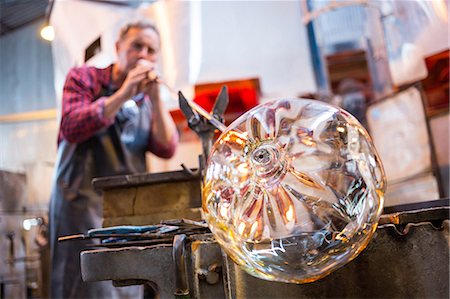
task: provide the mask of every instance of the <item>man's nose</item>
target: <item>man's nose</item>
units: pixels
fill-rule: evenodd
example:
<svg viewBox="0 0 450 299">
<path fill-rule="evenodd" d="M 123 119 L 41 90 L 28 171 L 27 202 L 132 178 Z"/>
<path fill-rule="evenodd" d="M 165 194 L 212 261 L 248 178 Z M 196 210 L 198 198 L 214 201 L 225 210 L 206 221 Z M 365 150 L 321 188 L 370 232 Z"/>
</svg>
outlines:
<svg viewBox="0 0 450 299">
<path fill-rule="evenodd" d="M 146 58 L 148 55 L 149 51 L 147 47 L 142 47 L 139 52 L 140 59 L 141 58 Z"/>
</svg>

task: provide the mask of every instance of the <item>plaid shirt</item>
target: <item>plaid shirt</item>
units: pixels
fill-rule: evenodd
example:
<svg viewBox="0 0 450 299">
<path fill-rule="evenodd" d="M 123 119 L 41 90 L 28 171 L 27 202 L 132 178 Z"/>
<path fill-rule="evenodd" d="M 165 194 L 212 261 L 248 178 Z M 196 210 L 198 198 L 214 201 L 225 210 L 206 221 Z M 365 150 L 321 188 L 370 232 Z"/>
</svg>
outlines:
<svg viewBox="0 0 450 299">
<path fill-rule="evenodd" d="M 72 68 L 69 72 L 67 76 L 63 91 L 62 110 L 61 121 L 58 136 L 58 145 L 63 138 L 71 143 L 80 143 L 87 140 L 94 135 L 100 130 L 113 124 L 116 119 L 109 119 L 104 117 L 104 109 L 106 97 L 101 93 L 110 88 L 112 69 L 111 65 L 104 69 L 100 69 L 93 67 L 84 66 L 79 68 Z M 168 144 L 164 144 L 158 143 L 150 134 L 148 141 L 148 150 L 158 156 L 165 158 L 171 157 L 174 153 L 178 138 L 178 134 L 174 134 L 173 140 Z"/>
</svg>

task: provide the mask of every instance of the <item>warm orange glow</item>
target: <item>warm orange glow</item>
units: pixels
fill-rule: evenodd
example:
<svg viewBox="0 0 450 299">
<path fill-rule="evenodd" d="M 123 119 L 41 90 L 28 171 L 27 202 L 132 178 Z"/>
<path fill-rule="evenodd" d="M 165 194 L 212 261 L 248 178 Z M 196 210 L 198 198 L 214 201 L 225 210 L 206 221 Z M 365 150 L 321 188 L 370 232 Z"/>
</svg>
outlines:
<svg viewBox="0 0 450 299">
<path fill-rule="evenodd" d="M 248 164 L 246 163 L 242 163 L 237 166 L 237 170 L 243 175 L 247 175 L 249 171 L 248 170 Z"/>
<path fill-rule="evenodd" d="M 313 180 L 314 179 L 305 174 L 294 169 L 290 169 L 290 173 L 297 179 L 302 183 L 310 187 L 317 189 L 323 189 L 320 185 Z"/>
<path fill-rule="evenodd" d="M 226 205 L 226 206 L 222 204 L 220 207 L 219 212 L 221 216 L 221 217 L 225 218 L 228 217 L 228 212 L 229 208 L 228 210 L 229 205 Z"/>
<path fill-rule="evenodd" d="M 242 146 L 244 145 L 247 140 L 248 136 L 248 133 L 246 132 L 241 133 L 236 131 L 230 131 L 221 139 L 226 142 L 232 141 L 230 142 L 234 142 Z"/>
<path fill-rule="evenodd" d="M 343 133 L 345 132 L 345 128 L 344 127 L 340 127 L 340 126 L 336 128 L 337 131 Z"/>
<path fill-rule="evenodd" d="M 305 137 L 303 138 L 302 138 L 301 142 L 306 145 L 309 146 L 314 146 L 315 144 L 315 143 L 311 137 Z"/>
<path fill-rule="evenodd" d="M 287 209 L 285 216 L 286 214 L 286 219 L 290 222 L 294 220 L 294 210 L 292 205 L 289 205 L 288 211 Z"/>
<path fill-rule="evenodd" d="M 258 226 L 258 221 L 255 221 L 251 227 L 251 232 L 253 235 L 256 231 Z"/>
<path fill-rule="evenodd" d="M 246 226 L 244 222 L 241 222 L 238 227 L 238 233 L 242 236 L 244 233 Z"/>
</svg>

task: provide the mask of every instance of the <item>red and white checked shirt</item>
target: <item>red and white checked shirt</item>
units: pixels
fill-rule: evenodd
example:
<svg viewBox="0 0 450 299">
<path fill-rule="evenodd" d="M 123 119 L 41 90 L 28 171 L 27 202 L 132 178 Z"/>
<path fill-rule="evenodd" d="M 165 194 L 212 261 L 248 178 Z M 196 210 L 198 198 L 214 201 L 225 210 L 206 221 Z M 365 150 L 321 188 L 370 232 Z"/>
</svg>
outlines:
<svg viewBox="0 0 450 299">
<path fill-rule="evenodd" d="M 71 143 L 80 143 L 87 140 L 94 135 L 100 130 L 113 124 L 115 120 L 104 117 L 104 108 L 106 96 L 101 95 L 102 91 L 110 89 L 112 76 L 112 64 L 109 67 L 102 69 L 86 66 L 72 68 L 67 75 L 63 91 L 61 122 L 58 137 L 58 145 L 63 138 Z M 169 158 L 174 154 L 179 135 L 175 131 L 172 140 L 169 144 L 161 144 L 154 139 L 151 133 L 148 139 L 148 150 L 160 157 Z"/>
</svg>

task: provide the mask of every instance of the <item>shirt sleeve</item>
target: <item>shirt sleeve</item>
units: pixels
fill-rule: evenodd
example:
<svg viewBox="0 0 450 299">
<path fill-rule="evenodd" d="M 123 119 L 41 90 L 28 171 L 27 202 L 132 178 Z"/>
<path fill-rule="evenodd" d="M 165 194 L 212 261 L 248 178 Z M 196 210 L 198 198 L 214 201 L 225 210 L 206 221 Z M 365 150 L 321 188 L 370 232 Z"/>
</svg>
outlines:
<svg viewBox="0 0 450 299">
<path fill-rule="evenodd" d="M 66 80 L 63 91 L 62 107 L 61 126 L 60 130 L 63 138 L 72 143 L 79 143 L 88 139 L 101 129 L 112 124 L 114 119 L 108 119 L 104 117 L 104 109 L 106 97 L 96 98 L 95 74 L 89 73 L 89 69 L 74 68 L 69 73 Z"/>
<path fill-rule="evenodd" d="M 178 143 L 179 137 L 178 133 L 175 129 L 175 131 L 170 142 L 166 144 L 163 144 L 159 142 L 154 138 L 150 134 L 148 150 L 157 156 L 161 158 L 165 158 L 166 159 L 171 158 L 174 154 Z"/>
</svg>

